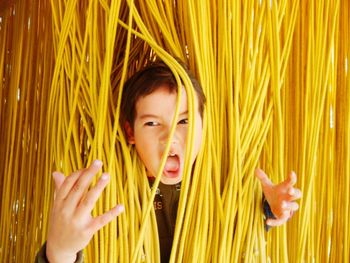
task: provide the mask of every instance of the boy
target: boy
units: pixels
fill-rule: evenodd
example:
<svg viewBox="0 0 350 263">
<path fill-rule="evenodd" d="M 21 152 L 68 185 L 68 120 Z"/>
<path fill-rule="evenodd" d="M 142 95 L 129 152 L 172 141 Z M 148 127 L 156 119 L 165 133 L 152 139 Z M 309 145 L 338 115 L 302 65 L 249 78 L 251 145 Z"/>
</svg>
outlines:
<svg viewBox="0 0 350 263">
<path fill-rule="evenodd" d="M 139 156 L 145 166 L 151 183 L 157 172 L 169 135 L 175 111 L 177 96 L 177 83 L 169 67 L 164 62 L 155 62 L 134 75 L 125 83 L 121 107 L 121 115 L 120 122 L 125 131 L 128 142 L 134 145 Z M 56 195 L 50 216 L 47 243 L 38 254 L 37 262 L 82 262 L 82 255 L 80 251 L 86 247 L 92 237 L 97 231 L 116 217 L 124 210 L 123 206 L 119 205 L 102 215 L 95 218 L 91 218 L 91 211 L 96 201 L 108 182 L 109 174 L 103 173 L 96 185 L 85 194 L 93 177 L 102 167 L 101 161 L 95 160 L 90 167 L 73 173 L 67 177 L 57 172 L 53 173 L 56 190 Z M 155 200 L 155 207 L 160 241 L 162 262 L 167 262 L 170 255 L 174 231 L 179 192 L 183 173 L 188 123 L 187 94 L 182 87 L 179 113 L 176 130 L 171 142 L 171 146 L 163 172 Z M 300 190 L 292 188 L 296 181 L 296 175 L 292 172 L 288 179 L 279 185 L 273 185 L 263 171 L 257 169 L 256 174 L 261 182 L 264 194 L 273 214 L 271 216 L 275 219 L 268 219 L 266 223 L 273 226 L 285 223 L 298 208 L 298 204 L 294 201 L 302 196 Z M 191 80 L 196 94 L 195 99 L 196 110 L 195 114 L 194 149 L 190 160 L 193 165 L 200 148 L 202 136 L 202 119 L 205 101 L 204 95 L 200 85 L 185 65 L 184 67 Z"/>
</svg>

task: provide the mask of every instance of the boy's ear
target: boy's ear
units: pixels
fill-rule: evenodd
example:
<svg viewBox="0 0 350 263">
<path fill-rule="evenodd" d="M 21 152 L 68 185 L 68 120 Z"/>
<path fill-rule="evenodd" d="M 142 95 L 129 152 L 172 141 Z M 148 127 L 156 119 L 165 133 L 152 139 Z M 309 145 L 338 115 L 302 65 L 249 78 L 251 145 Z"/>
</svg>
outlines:
<svg viewBox="0 0 350 263">
<path fill-rule="evenodd" d="M 127 140 L 129 144 L 135 144 L 134 133 L 133 129 L 128 121 L 126 121 L 124 127 L 126 132 Z"/>
</svg>

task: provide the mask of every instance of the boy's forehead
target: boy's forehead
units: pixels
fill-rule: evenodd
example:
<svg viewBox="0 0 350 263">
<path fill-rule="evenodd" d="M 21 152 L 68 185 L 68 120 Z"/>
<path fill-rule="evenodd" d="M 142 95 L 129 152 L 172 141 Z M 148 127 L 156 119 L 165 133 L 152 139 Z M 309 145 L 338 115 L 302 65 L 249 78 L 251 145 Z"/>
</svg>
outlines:
<svg viewBox="0 0 350 263">
<path fill-rule="evenodd" d="M 174 111 L 176 107 L 177 97 L 178 94 L 177 89 L 173 89 L 173 90 L 166 86 L 161 86 L 150 93 L 141 97 L 137 99 L 135 106 L 135 116 L 138 117 L 144 113 L 148 114 L 157 113 L 166 113 L 170 111 Z M 180 108 L 183 110 L 185 107 L 187 111 L 187 99 L 186 92 L 183 87 L 181 94 L 182 96 L 180 104 Z"/>
</svg>

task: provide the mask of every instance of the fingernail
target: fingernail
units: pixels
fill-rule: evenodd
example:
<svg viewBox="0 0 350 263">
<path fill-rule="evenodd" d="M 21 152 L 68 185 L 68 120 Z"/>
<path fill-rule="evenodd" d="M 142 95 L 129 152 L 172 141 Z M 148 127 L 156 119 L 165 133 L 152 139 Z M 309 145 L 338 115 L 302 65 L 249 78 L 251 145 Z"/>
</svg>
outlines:
<svg viewBox="0 0 350 263">
<path fill-rule="evenodd" d="M 94 161 L 92 165 L 96 167 L 102 167 L 102 161 L 97 159 L 95 160 Z"/>
<path fill-rule="evenodd" d="M 294 195 L 295 193 L 295 192 L 294 188 L 290 188 L 292 189 L 289 189 L 288 193 L 290 194 L 288 195 Z"/>
<path fill-rule="evenodd" d="M 109 178 L 109 174 L 107 173 L 103 173 L 101 177 L 101 180 L 108 180 Z"/>
<path fill-rule="evenodd" d="M 125 209 L 123 205 L 118 205 L 117 208 L 117 212 L 120 213 L 124 212 Z"/>
</svg>

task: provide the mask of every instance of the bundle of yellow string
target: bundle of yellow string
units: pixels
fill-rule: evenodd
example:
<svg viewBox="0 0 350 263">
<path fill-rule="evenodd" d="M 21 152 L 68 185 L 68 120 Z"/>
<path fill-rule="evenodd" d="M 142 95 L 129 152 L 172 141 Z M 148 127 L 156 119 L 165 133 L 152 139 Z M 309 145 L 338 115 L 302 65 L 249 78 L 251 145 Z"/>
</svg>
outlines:
<svg viewBox="0 0 350 263">
<path fill-rule="evenodd" d="M 193 111 L 193 93 L 187 76 L 172 57 L 179 57 L 186 61 L 203 86 L 207 101 L 204 123 L 204 142 L 192 176 L 188 167 L 184 177 L 179 206 L 171 262 L 350 262 L 349 224 L 350 178 L 350 79 L 349 75 L 350 37 L 349 3 L 345 1 L 276 1 L 272 0 L 226 1 L 203 0 L 199 1 L 65 0 L 14 1 L 4 1 L 0 6 L 0 166 L 1 226 L 0 258 L 6 262 L 25 262 L 32 258 L 45 240 L 49 211 L 53 196 L 52 170 L 61 170 L 66 174 L 88 165 L 95 157 L 103 160 L 105 170 L 111 173 L 111 182 L 97 204 L 94 214 L 100 214 L 118 203 L 125 204 L 126 212 L 98 233 L 85 251 L 87 262 L 159 262 L 158 236 L 152 202 L 155 193 L 149 188 L 143 167 L 132 148 L 127 145 L 118 122 L 122 87 L 127 77 L 157 57 L 165 61 L 185 85 L 191 115 Z M 294 169 L 298 175 L 298 187 L 304 192 L 299 211 L 285 226 L 264 232 L 261 206 L 262 193 L 253 172 L 257 166 L 264 168 L 275 182 L 282 181 L 289 170 Z M 189 132 L 189 143 L 194 133 Z"/>
</svg>

